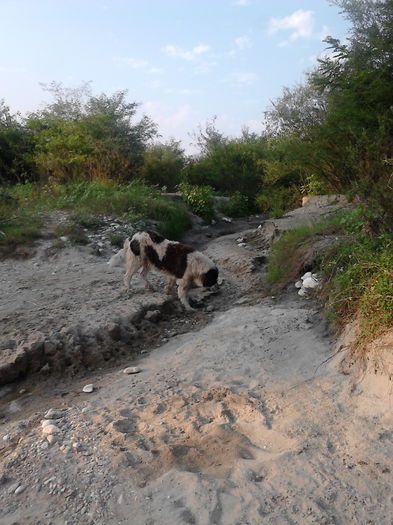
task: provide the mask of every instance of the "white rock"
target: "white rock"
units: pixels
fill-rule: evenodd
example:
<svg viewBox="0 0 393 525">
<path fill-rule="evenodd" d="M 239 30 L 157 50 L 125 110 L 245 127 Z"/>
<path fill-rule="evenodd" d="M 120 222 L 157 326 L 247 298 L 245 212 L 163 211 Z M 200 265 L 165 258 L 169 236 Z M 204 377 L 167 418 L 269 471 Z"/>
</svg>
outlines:
<svg viewBox="0 0 393 525">
<path fill-rule="evenodd" d="M 83 392 L 88 393 L 89 393 L 93 392 L 94 388 L 94 385 L 92 384 L 88 384 L 83 387 Z"/>
<path fill-rule="evenodd" d="M 55 425 L 47 425 L 42 428 L 43 433 L 48 435 L 52 434 L 56 434 L 61 433 L 61 432 L 60 428 Z"/>
<path fill-rule="evenodd" d="M 305 296 L 307 293 L 306 289 L 302 287 L 298 292 L 298 295 L 301 296 Z"/>
<path fill-rule="evenodd" d="M 57 421 L 58 420 L 51 419 L 53 420 L 47 419 L 41 421 L 42 428 L 43 428 L 50 425 L 56 425 Z"/>
<path fill-rule="evenodd" d="M 232 223 L 232 219 L 231 219 L 227 217 L 222 217 L 222 221 L 228 223 Z"/>
<path fill-rule="evenodd" d="M 302 286 L 302 281 L 300 280 L 295 283 L 295 287 L 300 289 Z"/>
<path fill-rule="evenodd" d="M 310 276 L 303 280 L 303 287 L 306 288 L 311 288 L 309 289 L 315 288 L 318 286 L 318 282 L 312 277 Z"/>
<path fill-rule="evenodd" d="M 128 374 L 135 374 L 141 372 L 141 368 L 137 366 L 135 367 L 128 367 L 123 370 L 123 373 Z"/>
<path fill-rule="evenodd" d="M 9 435 L 7 434 L 5 435 L 4 435 L 2 439 L 4 440 L 2 441 L 6 441 L 9 440 Z"/>
<path fill-rule="evenodd" d="M 239 238 L 235 241 L 238 243 L 240 243 L 244 242 L 245 239 L 242 237 Z"/>
<path fill-rule="evenodd" d="M 15 490 L 14 494 L 16 495 L 20 494 L 24 491 L 26 487 L 22 485 L 21 485 Z"/>
<path fill-rule="evenodd" d="M 242 242 L 243 243 L 238 243 L 238 246 L 241 247 L 246 247 L 246 243 Z"/>
<path fill-rule="evenodd" d="M 61 241 L 66 242 L 68 239 L 68 237 L 66 236 L 61 236 L 60 239 Z"/>
<path fill-rule="evenodd" d="M 300 278 L 303 280 L 307 278 L 312 276 L 312 273 L 311 272 L 307 272 Z"/>
<path fill-rule="evenodd" d="M 49 435 L 47 435 L 47 440 L 49 444 L 53 444 L 57 442 L 57 437 L 55 435 L 51 434 Z"/>
</svg>

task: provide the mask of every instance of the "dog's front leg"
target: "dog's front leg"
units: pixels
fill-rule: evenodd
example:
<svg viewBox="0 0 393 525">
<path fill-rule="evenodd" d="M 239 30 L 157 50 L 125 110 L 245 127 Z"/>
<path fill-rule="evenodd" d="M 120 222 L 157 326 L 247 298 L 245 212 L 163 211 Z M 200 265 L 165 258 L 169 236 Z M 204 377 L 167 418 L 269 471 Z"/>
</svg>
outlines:
<svg viewBox="0 0 393 525">
<path fill-rule="evenodd" d="M 140 275 L 144 282 L 144 285 L 146 290 L 154 291 L 154 288 L 148 280 L 147 277 L 148 272 L 149 274 L 150 266 L 149 261 L 146 259 L 144 259 L 142 264 L 143 268 L 140 274 Z"/>
<path fill-rule="evenodd" d="M 188 291 L 188 282 L 184 280 L 179 281 L 178 290 L 178 296 L 182 304 L 183 304 L 187 311 L 195 311 L 195 309 L 191 307 L 190 303 L 189 302 L 187 291 Z"/>
</svg>

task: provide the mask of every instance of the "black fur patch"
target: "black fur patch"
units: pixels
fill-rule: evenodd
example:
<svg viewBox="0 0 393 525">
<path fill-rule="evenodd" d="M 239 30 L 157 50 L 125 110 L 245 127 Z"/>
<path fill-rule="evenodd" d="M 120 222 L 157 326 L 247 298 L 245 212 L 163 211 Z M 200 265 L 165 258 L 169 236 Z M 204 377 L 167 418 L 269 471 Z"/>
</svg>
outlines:
<svg viewBox="0 0 393 525">
<path fill-rule="evenodd" d="M 203 275 L 202 282 L 203 286 L 206 287 L 210 287 L 216 284 L 218 276 L 218 272 L 217 268 L 212 268 L 207 272 Z"/>
<path fill-rule="evenodd" d="M 163 269 L 162 263 L 158 256 L 157 252 L 156 251 L 152 246 L 148 245 L 149 246 L 146 246 L 144 251 L 146 256 L 150 263 L 158 269 Z"/>
<path fill-rule="evenodd" d="M 134 255 L 139 256 L 140 254 L 140 244 L 138 240 L 135 239 L 130 242 L 130 246 L 131 250 Z"/>
<path fill-rule="evenodd" d="M 187 255 L 195 251 L 191 246 L 179 243 L 174 243 L 172 244 L 168 244 L 166 252 L 162 260 L 160 260 L 156 250 L 151 246 L 146 246 L 145 253 L 149 261 L 158 269 L 165 271 L 179 279 L 183 277 L 187 267 Z"/>
<path fill-rule="evenodd" d="M 147 232 L 151 239 L 155 244 L 159 244 L 163 242 L 165 239 L 163 236 L 154 231 L 148 230 L 147 231 Z"/>
</svg>

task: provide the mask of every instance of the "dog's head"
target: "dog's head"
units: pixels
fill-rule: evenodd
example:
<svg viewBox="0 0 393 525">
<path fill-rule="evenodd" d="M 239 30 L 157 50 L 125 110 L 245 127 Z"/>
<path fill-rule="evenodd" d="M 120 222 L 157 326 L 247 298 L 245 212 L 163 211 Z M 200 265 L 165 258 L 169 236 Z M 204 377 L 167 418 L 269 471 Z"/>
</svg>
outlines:
<svg viewBox="0 0 393 525">
<path fill-rule="evenodd" d="M 218 269 L 215 267 L 209 270 L 201 276 L 201 281 L 203 286 L 208 288 L 213 286 L 217 284 L 218 274 Z"/>
</svg>

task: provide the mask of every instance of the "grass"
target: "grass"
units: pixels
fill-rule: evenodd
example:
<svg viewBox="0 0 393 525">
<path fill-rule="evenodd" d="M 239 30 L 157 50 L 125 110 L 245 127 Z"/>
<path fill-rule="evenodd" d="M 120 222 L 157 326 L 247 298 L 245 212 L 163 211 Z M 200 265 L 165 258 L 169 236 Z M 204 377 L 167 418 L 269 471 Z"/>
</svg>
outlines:
<svg viewBox="0 0 393 525">
<path fill-rule="evenodd" d="M 59 210 L 69 211 L 75 219 L 66 227 L 71 231 L 58 231 L 57 234 L 75 237 L 76 242 L 86 242 L 80 232 L 80 228 L 97 229 L 102 223 L 98 215 L 120 216 L 133 227 L 139 228 L 149 226 L 152 221 L 156 222 L 161 233 L 173 239 L 179 239 L 192 224 L 185 208 L 162 197 L 159 191 L 139 181 L 134 181 L 125 185 L 119 185 L 110 181 L 91 182 L 77 182 L 47 186 L 32 184 L 18 185 L 0 193 L 0 229 L 5 235 L 0 235 L 0 247 L 13 247 L 22 243 L 31 243 L 39 236 L 43 214 L 50 211 Z"/>
<path fill-rule="evenodd" d="M 339 329 L 347 322 L 355 318 L 359 320 L 360 332 L 354 344 L 360 356 L 367 343 L 378 337 L 393 326 L 393 235 L 382 231 L 377 234 L 369 232 L 367 211 L 359 207 L 353 211 L 339 214 L 330 220 L 310 227 L 293 230 L 283 235 L 273 246 L 269 260 L 267 278 L 269 283 L 277 289 L 281 288 L 297 279 L 314 244 L 325 235 L 333 234 L 339 236 L 339 241 L 334 243 L 314 259 L 313 271 L 318 271 L 323 277 L 323 285 L 318 294 L 324 304 L 330 320 Z"/>
</svg>

